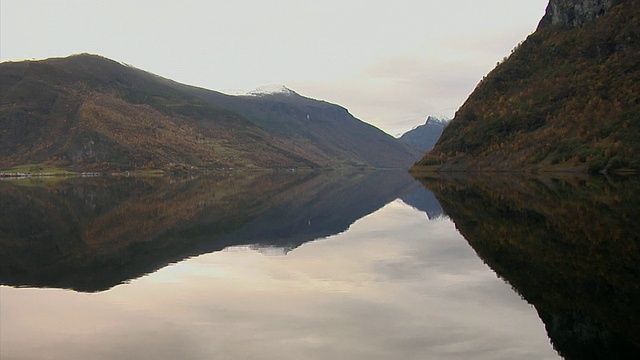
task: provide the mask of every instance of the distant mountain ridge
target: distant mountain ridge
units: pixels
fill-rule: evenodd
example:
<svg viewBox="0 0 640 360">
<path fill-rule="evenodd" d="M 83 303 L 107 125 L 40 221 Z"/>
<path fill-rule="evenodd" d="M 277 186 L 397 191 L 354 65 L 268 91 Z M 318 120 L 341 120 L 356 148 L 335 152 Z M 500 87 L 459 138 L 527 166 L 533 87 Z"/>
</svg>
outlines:
<svg viewBox="0 0 640 360">
<path fill-rule="evenodd" d="M 291 90 L 255 96 L 231 96 L 199 88 L 175 84 L 182 90 L 205 101 L 231 110 L 278 137 L 286 139 L 287 143 L 298 148 L 312 144 L 313 155 L 326 154 L 322 161 L 331 164 L 338 162 L 350 166 L 362 166 L 363 161 L 377 168 L 409 168 L 416 160 L 415 154 L 421 155 L 421 151 L 385 133 L 373 126 L 356 119 L 343 107 L 323 101 L 311 99 L 301 96 Z"/>
<path fill-rule="evenodd" d="M 424 151 L 428 151 L 432 149 L 440 137 L 445 127 L 446 127 L 450 120 L 444 117 L 432 116 L 428 116 L 424 124 L 420 125 L 405 133 L 398 139 L 405 142 L 412 146 Z"/>
<path fill-rule="evenodd" d="M 412 170 L 465 171 L 519 170 L 540 171 L 557 170 L 568 171 L 640 171 L 640 69 L 640 2 L 631 0 L 551 0 L 537 30 L 513 50 L 511 55 L 484 78 L 459 110 L 435 147 Z"/>
<path fill-rule="evenodd" d="M 259 96 L 231 96 L 178 83 L 97 55 L 83 54 L 39 61 L 5 62 L 0 67 L 0 170 L 23 164 L 46 164 L 74 170 L 109 170 L 152 169 L 179 170 L 245 168 L 338 168 L 343 167 L 408 168 L 420 152 L 378 129 L 351 116 L 346 109 L 332 104 L 303 97 L 288 89 L 287 96 L 269 95 L 265 91 Z"/>
</svg>

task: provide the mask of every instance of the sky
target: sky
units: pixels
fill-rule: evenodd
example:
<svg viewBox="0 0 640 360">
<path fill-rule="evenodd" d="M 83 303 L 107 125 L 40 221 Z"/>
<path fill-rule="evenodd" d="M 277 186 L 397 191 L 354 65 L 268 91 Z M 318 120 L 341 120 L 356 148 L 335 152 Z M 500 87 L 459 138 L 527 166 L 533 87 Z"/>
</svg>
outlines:
<svg viewBox="0 0 640 360">
<path fill-rule="evenodd" d="M 335 103 L 347 108 L 353 115 L 395 136 L 423 123 L 428 115 L 452 117 L 480 80 L 520 42 L 533 32 L 544 13 L 548 0 L 255 0 L 108 0 L 0 0 L 0 62 L 68 56 L 79 53 L 98 54 L 179 82 L 219 91 L 236 90 L 248 91 L 264 85 L 282 84 L 302 95 Z"/>
</svg>

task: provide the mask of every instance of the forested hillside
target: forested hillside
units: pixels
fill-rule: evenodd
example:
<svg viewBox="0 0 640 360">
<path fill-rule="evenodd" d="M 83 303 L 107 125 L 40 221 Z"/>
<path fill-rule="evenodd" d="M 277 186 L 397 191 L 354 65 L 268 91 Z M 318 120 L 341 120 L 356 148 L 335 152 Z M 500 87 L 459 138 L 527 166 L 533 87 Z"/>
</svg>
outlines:
<svg viewBox="0 0 640 360">
<path fill-rule="evenodd" d="M 31 168 L 50 168 L 77 171 L 117 171 L 149 169 L 188 171 L 200 169 L 271 169 L 278 168 L 409 167 L 420 153 L 378 129 L 353 117 L 343 107 L 295 95 L 295 100 L 276 96 L 256 97 L 232 97 L 208 90 L 193 88 L 100 56 L 84 54 L 39 61 L 7 62 L 0 64 L 0 171 L 27 164 Z M 272 126 L 266 119 L 281 124 L 283 128 Z"/>
<path fill-rule="evenodd" d="M 414 166 L 414 170 L 567 170 L 610 171 L 628 169 L 640 170 L 640 1 L 629 1 L 552 0 L 538 29 L 514 49 L 512 53 L 481 81 L 446 129 L 433 150 Z"/>
</svg>

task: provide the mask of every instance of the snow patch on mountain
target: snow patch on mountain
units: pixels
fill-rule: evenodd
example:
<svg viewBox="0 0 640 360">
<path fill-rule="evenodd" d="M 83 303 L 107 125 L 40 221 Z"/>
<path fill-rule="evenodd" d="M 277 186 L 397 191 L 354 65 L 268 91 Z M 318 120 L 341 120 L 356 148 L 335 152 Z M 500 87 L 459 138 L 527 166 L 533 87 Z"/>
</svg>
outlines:
<svg viewBox="0 0 640 360">
<path fill-rule="evenodd" d="M 237 89 L 231 89 L 221 90 L 221 92 L 228 95 L 239 96 L 256 96 L 279 95 L 283 95 L 287 96 L 296 95 L 297 93 L 283 85 L 277 84 L 272 84 L 259 87 L 250 91 L 246 91 Z"/>
<path fill-rule="evenodd" d="M 424 151 L 429 151 L 436 144 L 444 129 L 449 123 L 451 119 L 447 117 L 435 115 L 429 115 L 424 124 L 416 126 L 411 130 L 399 137 L 400 140 L 405 142 L 414 147 Z"/>
<path fill-rule="evenodd" d="M 224 89 L 218 91 L 227 95 L 238 96 L 243 96 L 247 95 L 247 92 L 245 90 L 237 89 Z"/>
<path fill-rule="evenodd" d="M 290 95 L 295 94 L 295 92 L 283 85 L 273 84 L 269 85 L 262 86 L 249 92 L 248 91 L 248 95 L 257 96 L 270 95 L 281 94 L 289 96 Z"/>
<path fill-rule="evenodd" d="M 444 125 L 450 122 L 451 118 L 445 116 L 439 115 L 429 115 L 426 120 L 424 125 L 431 123 L 431 124 L 436 123 Z"/>
</svg>

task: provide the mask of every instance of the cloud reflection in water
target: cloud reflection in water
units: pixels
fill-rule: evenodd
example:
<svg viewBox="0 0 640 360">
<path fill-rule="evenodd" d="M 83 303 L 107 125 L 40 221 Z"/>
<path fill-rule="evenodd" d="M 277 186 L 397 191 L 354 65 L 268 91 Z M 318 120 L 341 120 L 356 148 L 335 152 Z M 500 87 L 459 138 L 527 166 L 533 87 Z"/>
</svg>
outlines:
<svg viewBox="0 0 640 360">
<path fill-rule="evenodd" d="M 2 357 L 85 359 L 203 359 L 409 359 L 420 358 L 449 359 L 553 359 L 558 357 L 551 347 L 544 328 L 534 309 L 523 301 L 480 260 L 446 217 L 428 222 L 424 214 L 396 200 L 380 210 L 357 221 L 345 232 L 307 243 L 285 254 L 247 246 L 235 247 L 189 259 L 101 293 L 85 294 L 65 290 L 1 288 Z"/>
</svg>

